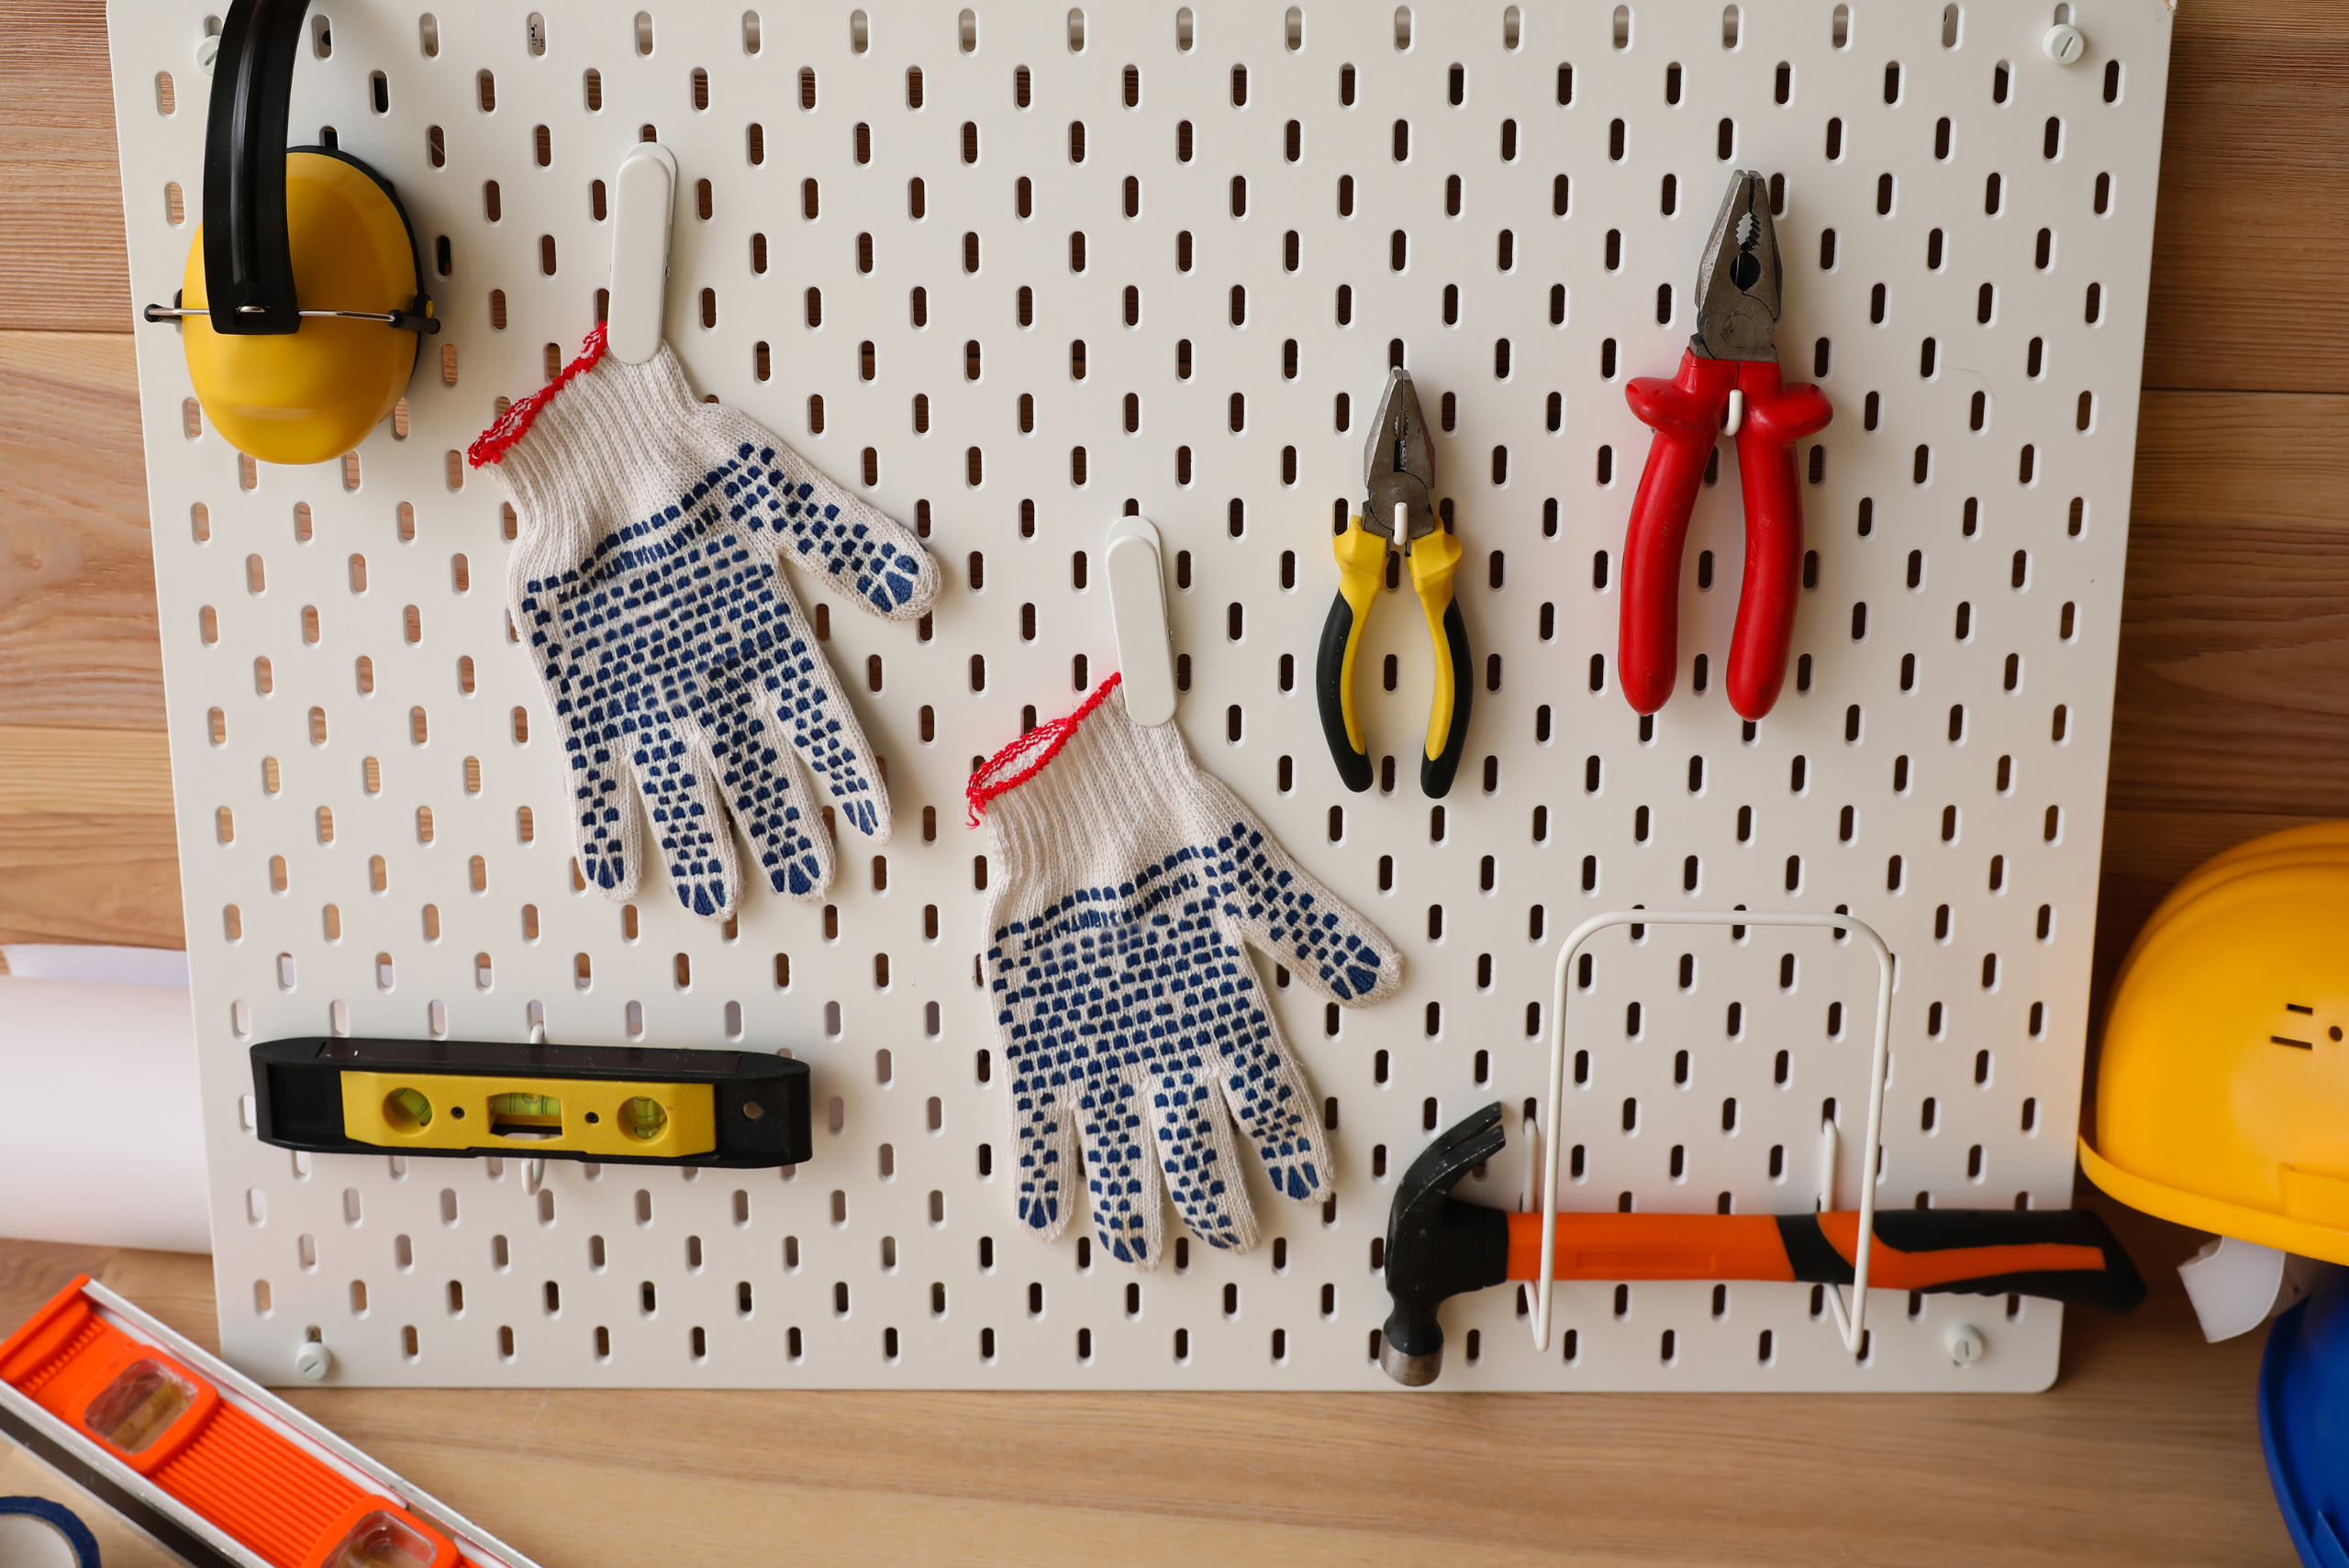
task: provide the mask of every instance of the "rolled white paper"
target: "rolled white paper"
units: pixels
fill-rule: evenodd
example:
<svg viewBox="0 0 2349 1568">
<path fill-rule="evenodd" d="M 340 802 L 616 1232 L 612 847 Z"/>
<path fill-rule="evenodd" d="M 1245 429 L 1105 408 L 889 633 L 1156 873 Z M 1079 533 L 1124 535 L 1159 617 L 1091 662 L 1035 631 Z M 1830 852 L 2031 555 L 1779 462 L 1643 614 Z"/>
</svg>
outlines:
<svg viewBox="0 0 2349 1568">
<path fill-rule="evenodd" d="M 206 1252 L 211 1248 L 193 1018 L 187 991 L 166 986 L 10 976 L 0 976 L 0 1108 L 8 1125 L 0 1140 L 0 1237 Z"/>
<path fill-rule="evenodd" d="M 187 955 L 183 951 L 99 945 L 64 944 L 0 944 L 0 957 L 5 959 L 8 973 L 21 978 L 83 981 L 188 989 L 189 973 Z"/>
</svg>

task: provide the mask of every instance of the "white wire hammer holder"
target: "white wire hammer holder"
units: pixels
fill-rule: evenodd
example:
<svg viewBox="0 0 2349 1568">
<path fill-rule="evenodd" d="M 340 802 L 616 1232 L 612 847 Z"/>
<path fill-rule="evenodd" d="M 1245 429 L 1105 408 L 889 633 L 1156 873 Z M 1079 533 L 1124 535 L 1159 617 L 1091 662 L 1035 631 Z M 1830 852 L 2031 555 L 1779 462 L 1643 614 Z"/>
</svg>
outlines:
<svg viewBox="0 0 2349 1568">
<path fill-rule="evenodd" d="M 1561 1125 L 1568 977 L 1574 961 L 1592 935 L 1616 926 L 1695 926 L 1823 928 L 1854 934 L 1876 955 L 1878 973 L 1858 1228 L 1851 1299 L 1847 1309 L 1840 1286 L 1828 1289 L 1827 1301 L 1846 1349 L 1856 1357 L 1863 1348 L 1881 1151 L 1883 1102 L 1888 1066 L 1894 961 L 1883 940 L 1869 925 L 1845 915 L 1735 910 L 1663 912 L 1631 908 L 1596 915 L 1576 927 L 1561 948 L 1553 973 L 1550 1054 L 1546 1091 L 1548 1136 L 1542 1152 L 1542 1180 L 1528 1195 L 1542 1214 L 1541 1254 L 1532 1330 L 1536 1351 L 1546 1353 L 1550 1343 L 1557 1209 L 1559 1129 Z M 1832 1207 L 1839 1139 L 1832 1119 L 1826 1119 L 1822 1128 L 1821 1210 Z"/>
</svg>

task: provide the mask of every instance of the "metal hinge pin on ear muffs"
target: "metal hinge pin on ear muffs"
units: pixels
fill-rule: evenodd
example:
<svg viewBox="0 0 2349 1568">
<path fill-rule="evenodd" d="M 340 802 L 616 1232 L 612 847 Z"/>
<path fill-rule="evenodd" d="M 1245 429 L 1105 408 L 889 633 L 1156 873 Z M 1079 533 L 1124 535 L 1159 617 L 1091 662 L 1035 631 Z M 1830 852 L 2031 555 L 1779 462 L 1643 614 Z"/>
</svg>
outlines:
<svg viewBox="0 0 2349 1568">
<path fill-rule="evenodd" d="M 326 317 L 375 322 L 426 335 L 436 335 L 441 328 L 438 317 L 407 312 L 363 312 L 321 309 L 299 309 L 295 314 L 304 317 Z M 211 315 L 206 307 L 169 307 L 149 305 L 142 313 L 144 320 L 153 322 Z M 239 314 L 266 315 L 267 307 L 258 305 L 239 306 Z"/>
</svg>

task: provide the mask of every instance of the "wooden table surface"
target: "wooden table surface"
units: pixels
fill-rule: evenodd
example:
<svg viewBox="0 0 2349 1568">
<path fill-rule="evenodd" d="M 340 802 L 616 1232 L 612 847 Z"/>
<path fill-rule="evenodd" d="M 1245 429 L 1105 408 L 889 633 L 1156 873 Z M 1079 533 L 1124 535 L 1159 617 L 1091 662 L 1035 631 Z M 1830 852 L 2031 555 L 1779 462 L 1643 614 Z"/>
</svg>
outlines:
<svg viewBox="0 0 2349 1568">
<path fill-rule="evenodd" d="M 2197 1236 L 2108 1207 L 2154 1287 L 2147 1307 L 2119 1322 L 2071 1314 L 2058 1386 L 2027 1396 L 1309 1396 L 300 1392 L 302 1407 L 552 1567 L 782 1560 L 1098 1561 L 1208 1553 L 1230 1562 L 1394 1562 L 2291 1563 L 2264 1474 L 2253 1407 L 2260 1336 L 2204 1346 L 2171 1271 Z M 2097 941 L 2099 984 L 2159 894 L 2204 856 L 2254 834 L 2349 809 L 2349 359 L 2329 342 L 2349 197 L 2349 8 L 2327 0 L 2186 0 L 2176 17 Z M 12 6 L 0 36 L 0 940 L 103 941 L 184 945 L 102 6 Z M 0 1329 L 15 1324 L 78 1270 L 91 1272 L 207 1343 L 215 1325 L 205 1258 L 0 1241 Z M 27 1454 L 0 1448 L 0 1492 L 73 1493 Z M 110 1566 L 170 1561 L 120 1529 L 103 1533 Z"/>
</svg>

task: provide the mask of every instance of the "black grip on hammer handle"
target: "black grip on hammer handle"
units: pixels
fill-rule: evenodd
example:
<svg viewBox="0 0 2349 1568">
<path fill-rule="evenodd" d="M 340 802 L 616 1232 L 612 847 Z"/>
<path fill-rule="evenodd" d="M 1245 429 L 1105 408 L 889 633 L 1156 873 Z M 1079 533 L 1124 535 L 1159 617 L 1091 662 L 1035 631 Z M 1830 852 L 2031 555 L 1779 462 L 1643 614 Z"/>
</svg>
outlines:
<svg viewBox="0 0 2349 1568">
<path fill-rule="evenodd" d="M 2100 1215 L 2091 1210 L 1901 1209 L 1877 1210 L 1874 1220 L 1877 1242 L 1920 1260 L 1949 1251 L 2051 1244 L 2091 1248 L 2100 1255 L 2099 1266 L 2076 1269 L 2020 1269 L 1972 1274 L 1914 1286 L 1924 1293 L 2018 1294 L 2125 1314 L 2144 1300 L 2146 1288 L 2133 1262 Z M 1827 1240 L 1816 1214 L 1777 1216 L 1781 1235 L 1796 1279 L 1808 1284 L 1850 1284 L 1854 1266 Z M 1871 1267 L 1871 1287 L 1900 1288 Z"/>
</svg>

